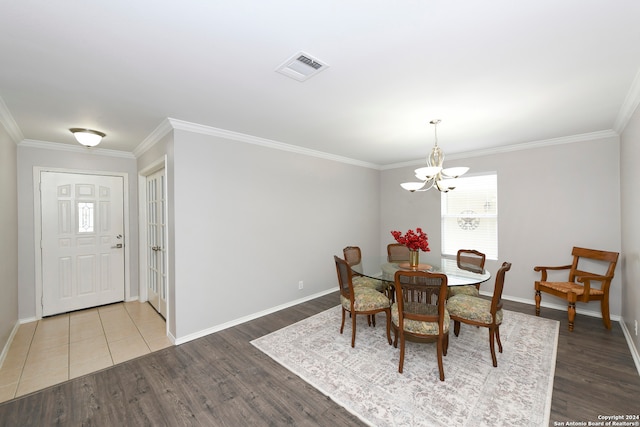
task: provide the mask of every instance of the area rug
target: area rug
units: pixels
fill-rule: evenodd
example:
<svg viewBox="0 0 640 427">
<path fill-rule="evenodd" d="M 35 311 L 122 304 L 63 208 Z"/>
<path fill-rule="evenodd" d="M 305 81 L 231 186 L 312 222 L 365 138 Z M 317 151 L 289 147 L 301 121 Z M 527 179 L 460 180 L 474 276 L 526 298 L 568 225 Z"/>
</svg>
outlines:
<svg viewBox="0 0 640 427">
<path fill-rule="evenodd" d="M 451 332 L 447 357 L 443 357 L 445 381 L 440 382 L 434 343 L 417 343 L 407 342 L 403 374 L 398 373 L 399 350 L 386 343 L 384 315 L 377 315 L 377 327 L 368 327 L 365 316 L 358 316 L 355 348 L 351 348 L 351 323 L 347 317 L 344 333 L 340 334 L 340 306 L 328 310 L 255 340 L 252 344 L 368 424 L 374 426 L 548 426 L 560 322 L 506 310 L 500 331 L 504 353 L 497 353 L 498 367 L 492 366 L 487 329 L 462 324 L 458 338 Z"/>
</svg>

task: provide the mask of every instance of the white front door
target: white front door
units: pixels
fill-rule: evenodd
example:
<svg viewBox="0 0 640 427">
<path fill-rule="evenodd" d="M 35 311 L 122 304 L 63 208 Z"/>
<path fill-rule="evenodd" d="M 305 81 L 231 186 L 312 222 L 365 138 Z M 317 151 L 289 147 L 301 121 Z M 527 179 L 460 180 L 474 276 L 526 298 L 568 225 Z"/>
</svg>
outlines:
<svg viewBox="0 0 640 427">
<path fill-rule="evenodd" d="M 124 300 L 124 219 L 123 177 L 92 175 L 42 171 L 41 176 L 40 196 L 41 200 L 42 234 L 41 242 L 42 258 L 42 314 L 45 316 L 107 304 Z"/>
<path fill-rule="evenodd" d="M 166 319 L 167 315 L 167 295 L 166 228 L 165 203 L 165 171 L 163 169 L 148 176 L 146 180 L 147 230 L 147 293 L 150 304 Z"/>
</svg>

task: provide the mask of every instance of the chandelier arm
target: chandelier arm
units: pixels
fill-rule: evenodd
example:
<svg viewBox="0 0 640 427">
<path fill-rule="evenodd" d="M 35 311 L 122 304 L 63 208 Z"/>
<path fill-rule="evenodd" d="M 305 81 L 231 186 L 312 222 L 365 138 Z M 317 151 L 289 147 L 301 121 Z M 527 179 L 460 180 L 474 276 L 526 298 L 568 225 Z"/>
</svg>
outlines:
<svg viewBox="0 0 640 427">
<path fill-rule="evenodd" d="M 435 186 L 441 192 L 446 192 L 457 188 L 441 181 L 455 179 L 466 173 L 470 169 L 467 167 L 455 167 L 443 169 L 444 155 L 443 151 L 438 147 L 437 126 L 442 120 L 437 119 L 430 122 L 434 127 L 434 147 L 427 157 L 426 162 L 428 167 L 423 167 L 415 170 L 415 176 L 419 179 L 425 182 L 419 187 L 420 183 L 404 183 L 400 185 L 405 189 L 411 192 L 420 191 L 420 192 L 427 191 Z M 446 187 L 441 187 L 442 183 Z"/>
</svg>

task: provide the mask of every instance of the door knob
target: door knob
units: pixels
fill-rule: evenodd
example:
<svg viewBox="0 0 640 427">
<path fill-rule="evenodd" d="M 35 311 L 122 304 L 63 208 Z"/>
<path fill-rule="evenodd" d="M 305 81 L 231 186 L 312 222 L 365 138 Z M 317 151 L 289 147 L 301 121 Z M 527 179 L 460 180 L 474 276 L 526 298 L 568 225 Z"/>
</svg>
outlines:
<svg viewBox="0 0 640 427">
<path fill-rule="evenodd" d="M 116 245 L 111 247 L 112 248 L 122 248 L 123 246 L 124 245 L 120 243 Z"/>
<path fill-rule="evenodd" d="M 151 248 L 152 250 L 157 251 L 161 250 L 162 249 L 158 246 L 152 246 Z"/>
</svg>

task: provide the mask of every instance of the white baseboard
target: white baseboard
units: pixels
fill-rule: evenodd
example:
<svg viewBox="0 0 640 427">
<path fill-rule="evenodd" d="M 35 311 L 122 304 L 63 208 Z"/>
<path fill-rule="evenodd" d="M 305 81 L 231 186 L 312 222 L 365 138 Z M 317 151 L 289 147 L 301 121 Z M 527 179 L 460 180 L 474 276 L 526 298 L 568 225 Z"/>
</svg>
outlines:
<svg viewBox="0 0 640 427">
<path fill-rule="evenodd" d="M 625 322 L 621 320 L 621 326 L 629 347 L 631 352 L 632 357 L 639 374 L 640 376 L 640 355 L 637 348 L 635 346 L 631 333 L 628 329 Z"/>
<path fill-rule="evenodd" d="M 502 299 L 522 303 L 529 305 L 535 306 L 535 300 L 531 299 L 508 296 L 503 294 Z M 576 313 L 592 317 L 603 318 L 600 311 L 585 310 L 579 307 L 581 306 L 576 304 Z M 567 312 L 567 304 L 558 304 L 541 301 L 541 308 L 548 308 Z M 614 315 L 610 315 L 611 320 L 620 322 L 622 318 L 618 315 Z M 480 294 L 490 297 L 492 296 L 492 292 L 480 291 Z M 535 311 L 532 312 L 535 314 Z M 598 308 L 600 307 L 598 304 Z"/>
<path fill-rule="evenodd" d="M 8 353 L 11 345 L 16 334 L 21 323 L 19 321 L 14 324 L 14 326 L 3 348 L 2 353 L 0 353 L 0 369 L 1 369 Z"/>
<path fill-rule="evenodd" d="M 619 322 L 620 324 L 639 375 L 640 375 L 640 355 L 639 351 L 636 347 L 631 334 L 621 316 L 615 315 L 611 315 L 611 320 Z M 535 300 L 515 297 L 503 296 L 503 299 L 535 306 Z M 541 307 L 554 309 L 562 311 L 567 311 L 567 306 L 565 305 L 541 302 Z M 602 318 L 601 312 L 597 312 L 588 310 L 583 310 L 577 307 L 575 311 L 579 314 L 585 315 L 593 317 Z M 481 291 L 480 294 L 491 297 L 492 293 Z"/>
<path fill-rule="evenodd" d="M 333 286 L 330 289 L 299 299 L 246 316 L 218 325 L 178 338 L 172 337 L 168 337 L 173 340 L 175 345 L 179 345 L 210 334 L 259 318 L 264 316 L 299 304 L 337 291 Z M 339 303 L 336 300 L 336 305 Z"/>
</svg>

